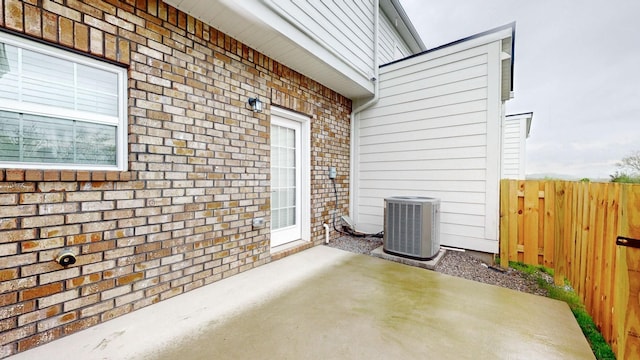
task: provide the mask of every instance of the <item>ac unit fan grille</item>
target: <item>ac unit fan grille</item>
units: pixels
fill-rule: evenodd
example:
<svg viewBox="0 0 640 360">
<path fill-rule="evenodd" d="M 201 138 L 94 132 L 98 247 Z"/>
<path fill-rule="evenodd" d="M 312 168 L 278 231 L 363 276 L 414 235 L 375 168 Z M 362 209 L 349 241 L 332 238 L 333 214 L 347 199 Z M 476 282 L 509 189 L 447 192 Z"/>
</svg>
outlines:
<svg viewBox="0 0 640 360">
<path fill-rule="evenodd" d="M 422 215 L 422 207 L 414 204 L 391 203 L 390 206 L 389 230 L 390 248 L 395 249 L 400 252 L 410 254 L 420 254 L 420 239 L 422 235 L 420 227 Z"/>
<path fill-rule="evenodd" d="M 434 257 L 439 251 L 439 227 L 439 200 L 434 198 L 412 197 L 395 197 L 385 199 L 385 220 L 383 246 L 383 251 L 403 256 L 422 259 L 428 259 Z"/>
</svg>

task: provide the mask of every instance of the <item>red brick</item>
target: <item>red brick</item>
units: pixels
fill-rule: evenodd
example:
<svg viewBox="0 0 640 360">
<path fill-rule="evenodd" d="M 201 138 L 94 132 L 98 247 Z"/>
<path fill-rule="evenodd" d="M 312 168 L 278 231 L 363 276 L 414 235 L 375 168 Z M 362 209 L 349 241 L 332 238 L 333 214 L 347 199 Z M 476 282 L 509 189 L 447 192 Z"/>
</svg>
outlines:
<svg viewBox="0 0 640 360">
<path fill-rule="evenodd" d="M 106 173 L 103 171 L 94 171 L 91 173 L 92 181 L 96 181 L 101 182 L 106 180 Z"/>
<path fill-rule="evenodd" d="M 18 278 L 18 269 L 13 268 L 15 269 L 6 269 L 0 270 L 0 282 L 16 279 Z"/>
<path fill-rule="evenodd" d="M 36 36 L 38 38 L 42 36 L 41 15 L 41 10 L 36 7 L 31 5 L 25 4 L 24 6 L 25 28 L 25 32 L 30 35 Z"/>
<path fill-rule="evenodd" d="M 86 296 L 91 294 L 100 293 L 113 288 L 115 286 L 115 282 L 113 279 L 109 279 L 95 283 L 84 286 L 81 289 L 81 296 Z"/>
<path fill-rule="evenodd" d="M 0 243 L 27 240 L 36 239 L 36 229 L 30 229 L 28 230 L 23 230 L 3 231 L 0 239 Z"/>
<path fill-rule="evenodd" d="M 74 311 L 66 313 L 50 318 L 44 319 L 37 323 L 37 328 L 38 332 L 43 332 L 62 325 L 75 321 L 78 317 L 78 313 Z"/>
<path fill-rule="evenodd" d="M 77 181 L 88 181 L 92 180 L 89 178 L 91 177 L 90 172 L 86 171 L 77 171 L 76 175 Z M 93 47 L 92 50 L 93 52 Z"/>
<path fill-rule="evenodd" d="M 58 34 L 60 43 L 67 46 L 72 47 L 73 45 L 73 23 L 71 20 L 64 17 L 60 17 L 59 20 Z"/>
<path fill-rule="evenodd" d="M 98 316 L 94 316 L 89 318 L 88 318 L 77 321 L 67 324 L 63 327 L 63 331 L 65 335 L 71 334 L 88 328 L 95 325 L 99 323 L 100 320 Z"/>
<path fill-rule="evenodd" d="M 43 38 L 50 41 L 56 42 L 58 38 L 58 15 L 54 14 L 44 10 L 42 17 L 43 25 Z"/>
<path fill-rule="evenodd" d="M 55 328 L 53 329 L 39 333 L 35 335 L 19 341 L 18 344 L 18 351 L 22 352 L 35 347 L 43 344 L 57 339 L 62 336 L 62 328 Z"/>
<path fill-rule="evenodd" d="M 38 183 L 37 187 L 38 191 L 45 193 L 52 192 L 67 192 L 74 191 L 78 190 L 78 185 L 74 182 L 62 182 L 52 181 L 50 182 L 42 182 Z M 45 171 L 45 180 L 47 176 L 47 174 Z"/>
<path fill-rule="evenodd" d="M 8 331 L 2 333 L 2 337 L 0 337 L 0 345 L 4 345 L 8 343 L 14 342 L 18 340 L 23 339 L 34 334 L 36 331 L 35 325 L 27 325 L 27 326 Z"/>
<path fill-rule="evenodd" d="M 117 286 L 119 286 L 131 283 L 140 280 L 144 278 L 144 273 L 140 272 L 136 273 L 134 273 L 118 278 L 116 281 Z"/>
<path fill-rule="evenodd" d="M 67 280 L 66 284 L 68 289 L 84 285 L 88 285 L 99 281 L 103 279 L 100 273 L 93 273 L 95 274 L 85 275 L 87 276 L 78 277 L 73 279 Z"/>
<path fill-rule="evenodd" d="M 44 297 L 50 295 L 57 293 L 62 291 L 63 285 L 62 281 L 57 283 L 54 283 L 26 290 L 20 291 L 20 301 L 24 301 L 36 298 Z"/>
<path fill-rule="evenodd" d="M 25 171 L 20 169 L 7 169 L 5 172 L 6 181 L 25 181 Z"/>
<path fill-rule="evenodd" d="M 90 46 L 90 53 L 97 55 L 104 55 L 104 36 L 103 32 L 99 30 L 94 28 L 90 28 L 90 34 L 89 38 Z M 78 178 L 78 180 L 89 180 L 90 175 L 86 172 L 82 171 L 82 178 Z M 86 179 L 85 175 L 86 173 Z"/>
<path fill-rule="evenodd" d="M 0 320 L 0 333 L 11 329 L 16 328 L 16 322 L 15 318 L 8 318 L 10 319 L 6 319 Z"/>
<path fill-rule="evenodd" d="M 109 34 L 105 34 L 104 39 L 104 55 L 107 59 L 111 60 L 118 61 L 118 47 L 116 44 L 116 36 Z M 92 177 L 93 181 L 104 181 L 107 177 L 108 172 L 100 171 L 100 175 L 98 178 L 98 172 L 93 172 Z"/>
<path fill-rule="evenodd" d="M 0 268 L 7 268 L 19 266 L 27 264 L 31 264 L 37 262 L 37 254 L 33 253 L 34 254 L 25 254 L 5 256 L 0 257 Z"/>
<path fill-rule="evenodd" d="M 46 226 L 59 225 L 64 223 L 64 215 L 51 215 L 49 216 L 37 216 L 24 218 L 22 221 L 22 225 L 24 228 L 28 228 L 41 227 Z"/>
<path fill-rule="evenodd" d="M 23 31 L 23 5 L 21 1 L 17 0 L 5 0 L 5 17 L 6 21 L 5 25 L 9 28 L 14 30 Z"/>
<path fill-rule="evenodd" d="M 123 306 L 115 309 L 104 312 L 101 316 L 101 320 L 104 321 L 110 320 L 116 317 L 118 317 L 126 314 L 132 311 L 134 309 L 133 308 L 132 304 L 127 304 Z"/>
<path fill-rule="evenodd" d="M 28 181 L 41 181 L 43 178 L 43 171 L 39 170 L 26 170 L 25 173 L 25 180 Z"/>
<path fill-rule="evenodd" d="M 17 292 L 12 292 L 10 293 L 4 293 L 0 294 L 0 307 L 3 307 L 7 305 L 14 304 L 17 302 Z"/>
<path fill-rule="evenodd" d="M 2 308 L 0 308 L 0 318 L 8 318 L 17 316 L 34 311 L 36 307 L 36 300 L 31 301 L 23 302 Z"/>
<path fill-rule="evenodd" d="M 60 171 L 58 170 L 45 170 L 44 173 L 44 181 L 59 181 L 60 179 Z M 72 36 L 76 35 L 77 34 L 73 33 Z"/>
<path fill-rule="evenodd" d="M 56 305 L 36 311 L 31 312 L 18 316 L 18 326 L 23 326 L 41 320 L 58 315 L 63 311 L 61 305 Z"/>
<path fill-rule="evenodd" d="M 76 33 L 76 47 L 81 50 L 87 51 L 89 48 L 89 39 L 86 33 L 85 34 L 86 39 L 82 40 L 82 27 L 85 25 L 77 24 L 75 29 Z M 60 181 L 76 181 L 76 172 L 71 170 L 62 170 L 60 173 Z M 85 31 L 88 33 L 89 30 L 85 27 Z M 86 42 L 86 44 L 83 43 Z"/>
</svg>

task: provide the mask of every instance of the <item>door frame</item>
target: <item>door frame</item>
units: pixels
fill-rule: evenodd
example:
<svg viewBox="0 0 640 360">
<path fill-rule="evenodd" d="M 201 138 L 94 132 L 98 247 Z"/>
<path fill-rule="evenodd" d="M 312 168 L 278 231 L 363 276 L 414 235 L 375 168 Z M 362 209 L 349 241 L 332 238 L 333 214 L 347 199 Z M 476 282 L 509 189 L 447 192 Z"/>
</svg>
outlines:
<svg viewBox="0 0 640 360">
<path fill-rule="evenodd" d="M 311 118 L 302 114 L 274 106 L 271 106 L 271 116 L 274 116 L 299 123 L 300 125 L 300 147 L 301 185 L 300 193 L 301 195 L 299 204 L 300 208 L 300 220 L 301 236 L 300 240 L 307 241 L 311 241 L 310 234 L 310 224 L 311 208 L 310 204 L 311 184 L 311 169 L 310 165 L 311 133 L 310 128 Z"/>
</svg>

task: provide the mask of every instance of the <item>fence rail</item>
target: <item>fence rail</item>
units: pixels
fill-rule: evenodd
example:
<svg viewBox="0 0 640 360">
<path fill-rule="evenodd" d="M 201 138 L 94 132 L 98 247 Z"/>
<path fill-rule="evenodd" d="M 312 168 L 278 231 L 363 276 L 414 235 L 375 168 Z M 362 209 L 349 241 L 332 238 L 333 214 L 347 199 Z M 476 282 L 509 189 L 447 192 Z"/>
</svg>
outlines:
<svg viewBox="0 0 640 360">
<path fill-rule="evenodd" d="M 502 180 L 500 205 L 500 257 L 502 267 L 507 266 L 509 261 L 520 261 L 528 264 L 543 265 L 554 270 L 554 281 L 558 284 L 564 284 L 565 277 L 577 292 L 594 321 L 620 359 L 640 349 L 640 340 L 636 331 L 640 326 L 640 305 L 638 300 L 640 272 L 634 269 L 640 266 L 640 250 L 616 245 L 616 237 L 621 236 L 640 238 L 640 185 L 557 181 L 534 181 Z"/>
</svg>

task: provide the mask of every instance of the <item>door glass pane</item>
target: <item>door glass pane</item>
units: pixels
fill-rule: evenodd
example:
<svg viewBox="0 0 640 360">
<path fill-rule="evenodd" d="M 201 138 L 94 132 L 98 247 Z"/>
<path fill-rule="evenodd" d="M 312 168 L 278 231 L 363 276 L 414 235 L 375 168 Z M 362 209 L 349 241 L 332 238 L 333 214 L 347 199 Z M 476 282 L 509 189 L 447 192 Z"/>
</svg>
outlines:
<svg viewBox="0 0 640 360">
<path fill-rule="evenodd" d="M 296 156 L 295 139 L 296 131 L 282 126 L 272 125 L 271 129 L 272 153 L 271 161 L 272 185 L 271 207 L 272 209 L 272 229 L 278 229 L 295 225 L 296 224 L 295 211 L 297 202 L 295 197 L 296 191 Z"/>
</svg>

